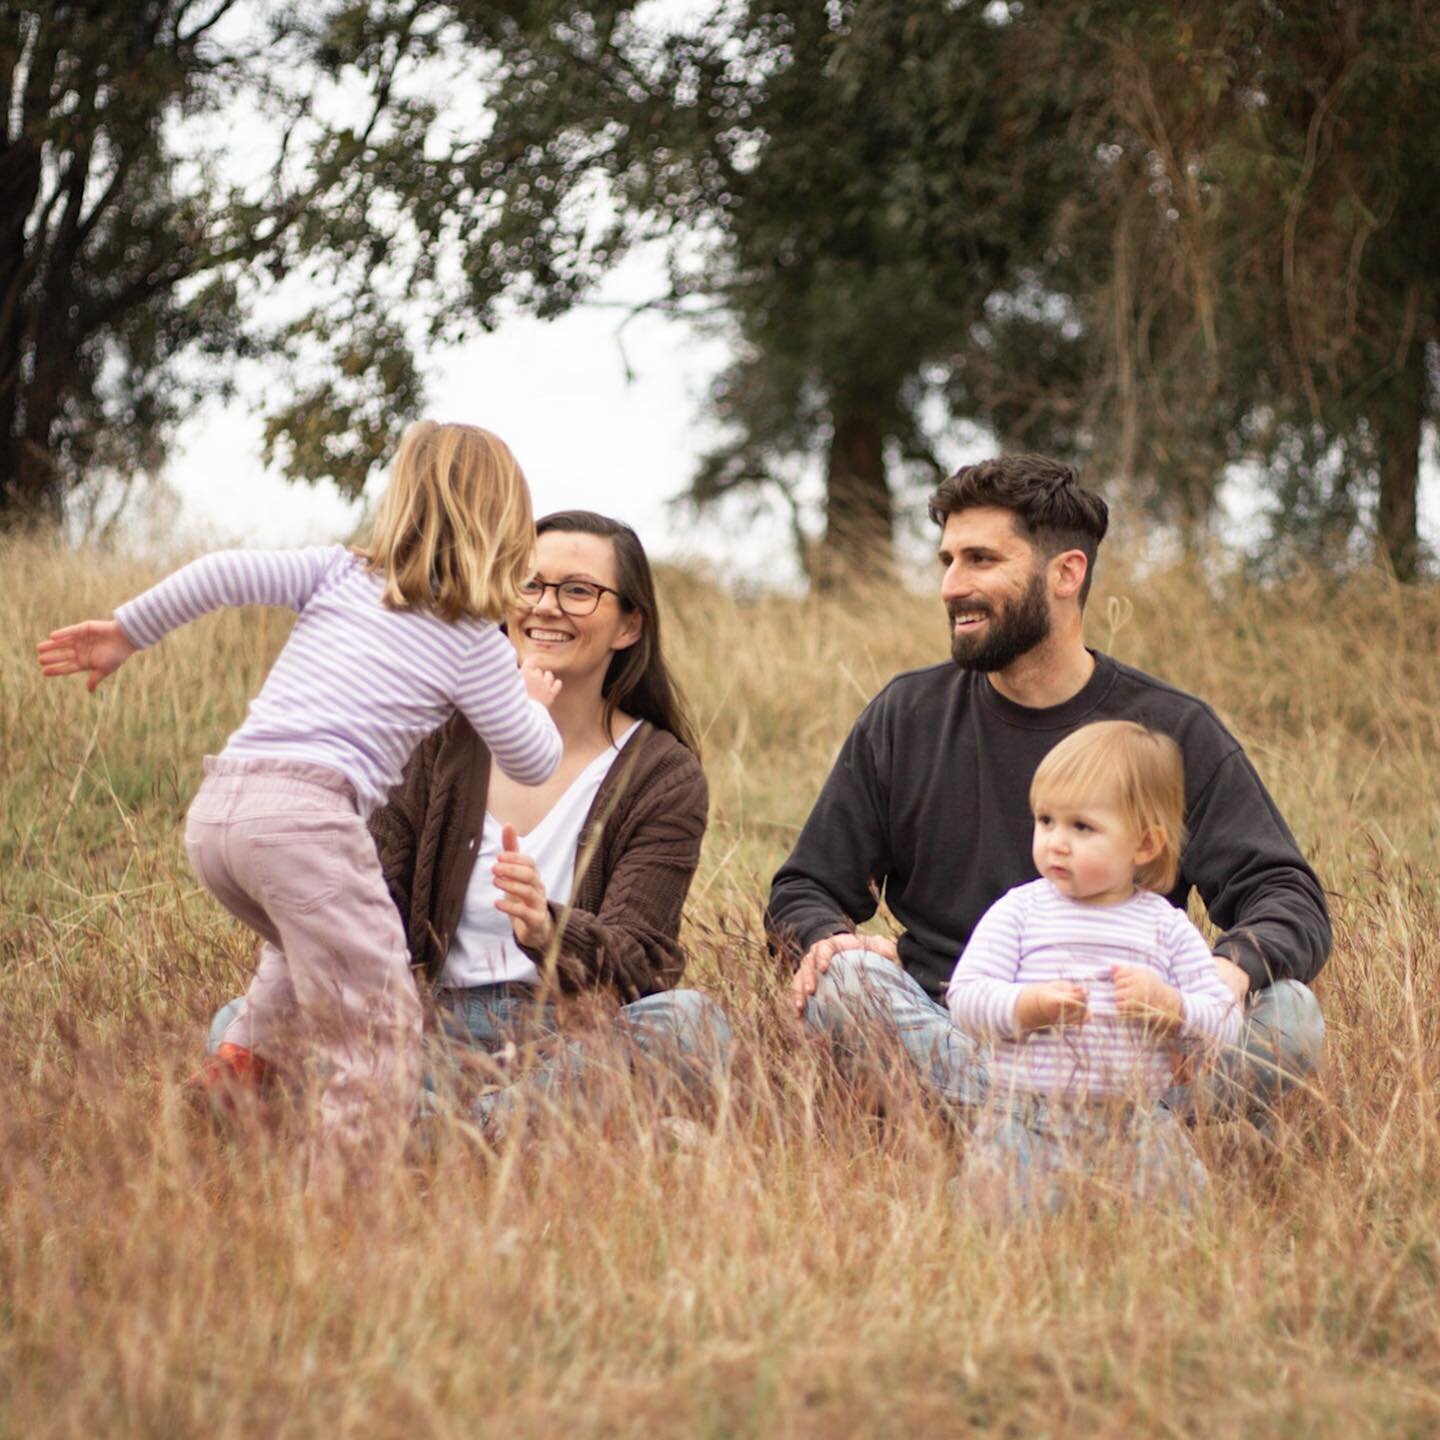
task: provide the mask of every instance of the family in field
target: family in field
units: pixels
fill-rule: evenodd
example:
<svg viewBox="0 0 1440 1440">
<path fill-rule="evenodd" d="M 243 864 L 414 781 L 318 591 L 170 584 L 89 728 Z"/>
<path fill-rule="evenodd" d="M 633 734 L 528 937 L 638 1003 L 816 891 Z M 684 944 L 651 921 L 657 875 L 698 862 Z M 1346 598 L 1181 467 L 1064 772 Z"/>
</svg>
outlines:
<svg viewBox="0 0 1440 1440">
<path fill-rule="evenodd" d="M 720 1005 L 682 982 L 681 916 L 706 831 L 707 793 L 693 726 L 665 662 L 660 611 L 643 546 L 629 526 L 583 510 L 534 518 L 524 476 L 506 445 L 479 427 L 422 422 L 406 433 L 367 543 L 283 552 L 225 551 L 194 561 L 103 619 L 59 628 L 37 648 L 46 675 L 88 673 L 90 688 L 173 629 L 221 606 L 282 605 L 298 612 L 293 631 L 239 728 L 213 758 L 187 816 L 186 848 L 200 882 L 261 941 L 249 991 L 219 1011 L 194 1092 L 233 1114 L 308 1074 L 319 1087 L 304 1159 L 308 1194 L 328 1203 L 371 1168 L 398 1164 L 413 1134 L 450 1107 L 491 1147 L 516 1137 L 548 1103 L 585 1106 L 624 1076 L 659 1124 L 691 1125 L 726 1093 L 738 1043 Z M 1109 515 L 1065 464 L 1021 454 L 962 468 L 932 496 L 951 657 L 893 680 L 859 715 L 769 896 L 765 932 L 793 975 L 785 1001 L 855 1086 L 916 1084 L 959 1121 L 956 1201 L 999 1219 L 1051 1212 L 1083 1178 L 1138 1199 L 1190 1203 L 1206 1181 L 1188 1132 L 1205 1115 L 1265 1117 L 1278 1094 L 1314 1070 L 1325 1030 L 1310 984 L 1330 951 L 1324 892 L 1243 750 L 1204 702 L 1084 646 L 1081 618 Z M 882 899 L 901 930 L 898 943 L 860 931 Z M 1184 915 L 1194 890 L 1219 934 L 1212 946 Z"/>
</svg>

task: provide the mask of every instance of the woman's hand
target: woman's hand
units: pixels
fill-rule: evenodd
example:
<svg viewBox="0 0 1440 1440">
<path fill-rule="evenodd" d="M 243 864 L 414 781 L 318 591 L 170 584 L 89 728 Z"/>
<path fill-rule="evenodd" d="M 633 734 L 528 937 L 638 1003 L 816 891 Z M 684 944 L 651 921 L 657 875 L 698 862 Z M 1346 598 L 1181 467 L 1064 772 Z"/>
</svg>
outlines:
<svg viewBox="0 0 1440 1440">
<path fill-rule="evenodd" d="M 492 870 L 495 883 L 505 897 L 496 902 L 498 909 L 509 916 L 516 939 L 522 945 L 535 950 L 545 950 L 553 937 L 554 928 L 543 883 L 533 858 L 519 852 L 519 838 L 514 826 L 505 825 L 502 830 L 501 851 Z"/>
<path fill-rule="evenodd" d="M 117 621 L 85 621 L 54 631 L 36 647 L 37 658 L 46 677 L 56 677 L 89 671 L 87 689 L 92 693 L 102 680 L 117 669 L 140 648 L 130 643 Z"/>
</svg>

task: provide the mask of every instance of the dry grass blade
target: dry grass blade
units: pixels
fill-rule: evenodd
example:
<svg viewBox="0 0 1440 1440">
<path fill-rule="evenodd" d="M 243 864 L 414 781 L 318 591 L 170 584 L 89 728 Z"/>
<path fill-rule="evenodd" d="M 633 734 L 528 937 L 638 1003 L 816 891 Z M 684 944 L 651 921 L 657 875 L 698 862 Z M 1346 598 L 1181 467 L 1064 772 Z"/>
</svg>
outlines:
<svg viewBox="0 0 1440 1440">
<path fill-rule="evenodd" d="M 136 568 L 25 543 L 0 550 L 8 583 L 0 607 L 0 1436 L 712 1435 L 1421 1435 L 1440 1425 L 1440 1142 L 1435 1101 L 1440 1052 L 1440 901 L 1435 872 L 1440 772 L 1440 594 L 1367 577 L 1257 592 L 1223 575 L 1179 572 L 1130 581 L 1110 559 L 1091 612 L 1120 657 L 1208 697 L 1244 741 L 1334 895 L 1338 949 L 1319 986 L 1331 1029 L 1326 1073 L 1292 1105 L 1273 1149 L 1219 1126 L 1199 1136 L 1214 1192 L 1195 1218 L 1111 1208 L 997 1236 L 957 1209 L 945 1190 L 957 1162 L 952 1139 L 915 1106 L 878 1121 L 836 1088 L 828 1061 L 795 1034 L 759 938 L 758 903 L 861 701 L 895 672 L 943 655 L 943 627 L 933 599 L 878 592 L 858 602 L 738 599 L 671 575 L 666 627 L 683 682 L 704 722 L 714 815 L 687 922 L 694 980 L 726 1004 L 748 1053 L 718 1117 L 697 1145 L 670 1145 L 644 1089 L 620 1072 L 587 1106 L 542 1116 L 535 1138 L 486 1161 L 462 1126 L 442 1128 L 425 1159 L 376 1185 L 359 1224 L 307 1217 L 284 1136 L 221 1137 L 188 1116 L 179 1092 L 211 1011 L 249 976 L 250 942 L 197 887 L 183 863 L 179 825 L 203 755 L 223 743 L 284 634 L 283 616 L 215 616 L 135 663 L 92 699 L 79 684 L 42 683 L 31 648 L 53 625 L 109 609 L 147 578 Z"/>
</svg>

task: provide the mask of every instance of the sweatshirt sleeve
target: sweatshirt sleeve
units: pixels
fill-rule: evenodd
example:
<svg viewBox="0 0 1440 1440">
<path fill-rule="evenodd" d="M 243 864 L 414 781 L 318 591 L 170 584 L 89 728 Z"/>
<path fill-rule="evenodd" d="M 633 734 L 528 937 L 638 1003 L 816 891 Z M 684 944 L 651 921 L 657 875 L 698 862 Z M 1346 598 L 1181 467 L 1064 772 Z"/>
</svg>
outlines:
<svg viewBox="0 0 1440 1440">
<path fill-rule="evenodd" d="M 1217 971 L 1213 956 L 1204 938 L 1183 913 L 1173 910 L 1164 939 L 1165 953 L 1171 981 L 1181 996 L 1181 1037 L 1208 1046 L 1228 1046 L 1237 1043 L 1242 1024 L 1241 1008 Z"/>
<path fill-rule="evenodd" d="M 485 624 L 464 668 L 456 689 L 455 702 L 505 774 L 520 785 L 537 785 L 549 778 L 560 762 L 564 744 L 547 709 L 529 696 L 516 661 L 515 649 L 497 626 Z"/>
<path fill-rule="evenodd" d="M 1016 1015 L 1022 985 L 1018 981 L 1023 933 L 1023 901 L 1019 892 L 1012 890 L 987 910 L 976 925 L 948 985 L 947 1001 L 950 1014 L 957 1027 L 976 1037 L 1020 1038 Z"/>
<path fill-rule="evenodd" d="M 284 607 L 299 612 L 313 595 L 329 569 L 343 552 L 339 547 L 331 546 L 284 551 L 238 550 L 216 552 L 189 563 L 116 610 L 113 615 L 130 641 L 145 649 L 179 626 L 219 608 L 258 604 Z"/>
<path fill-rule="evenodd" d="M 792 949 L 795 963 L 819 939 L 853 930 L 876 913 L 877 893 L 891 870 L 885 800 L 866 724 L 873 708 L 864 713 L 849 734 L 791 853 L 774 878 L 764 923 L 772 946 Z"/>
<path fill-rule="evenodd" d="M 556 972 L 563 991 L 582 992 L 604 986 L 627 1002 L 674 987 L 684 973 L 685 957 L 679 938 L 683 908 L 698 863 L 708 818 L 708 788 L 700 763 L 687 751 L 679 761 L 632 791 L 634 807 L 624 826 L 618 858 L 606 879 L 600 905 L 595 911 L 551 901 L 549 907 L 559 938 Z M 579 861 L 598 864 L 598 837 L 590 835 Z M 538 965 L 544 960 L 543 952 L 521 945 Z"/>
<path fill-rule="evenodd" d="M 406 926 L 412 958 L 418 958 L 421 948 L 417 942 L 416 883 L 424 821 L 430 805 L 431 780 L 443 738 L 443 726 L 424 739 L 415 749 L 405 767 L 400 784 L 393 788 L 386 803 L 372 814 L 368 822 L 385 882 L 393 903 Z M 427 876 L 433 867 L 433 863 L 426 867 Z"/>
<path fill-rule="evenodd" d="M 1198 889 L 1211 919 L 1223 932 L 1213 949 L 1246 971 L 1253 991 L 1285 978 L 1310 983 L 1329 957 L 1331 930 L 1324 893 L 1274 803 L 1244 752 L 1238 747 L 1223 759 L 1187 817 L 1188 840 L 1183 859 L 1184 879 Z"/>
</svg>

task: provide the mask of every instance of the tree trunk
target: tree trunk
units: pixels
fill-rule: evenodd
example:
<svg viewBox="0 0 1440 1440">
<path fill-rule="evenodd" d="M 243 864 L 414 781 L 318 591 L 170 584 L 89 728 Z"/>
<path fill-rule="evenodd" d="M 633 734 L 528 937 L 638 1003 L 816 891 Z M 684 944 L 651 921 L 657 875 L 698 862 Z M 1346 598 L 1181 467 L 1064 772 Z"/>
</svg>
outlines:
<svg viewBox="0 0 1440 1440">
<path fill-rule="evenodd" d="M 58 523 L 63 516 L 65 484 L 54 454 L 54 443 L 63 404 L 63 365 L 58 357 L 41 356 L 34 361 L 36 372 L 17 394 L 10 395 L 0 407 L 0 422 L 6 426 L 0 434 L 0 532 Z"/>
<path fill-rule="evenodd" d="M 885 434 L 877 413 L 865 405 L 834 405 L 834 423 L 827 468 L 826 533 L 822 552 L 811 569 L 813 580 L 830 589 L 848 580 L 889 577 L 893 567 L 893 522 L 892 499 L 886 475 L 883 449 Z"/>
<path fill-rule="evenodd" d="M 1428 379 L 1425 344 L 1413 340 L 1398 372 L 1379 397 L 1370 417 L 1375 433 L 1379 464 L 1379 489 L 1377 519 L 1377 537 L 1379 554 L 1403 583 L 1417 579 L 1420 566 L 1420 547 L 1418 523 L 1418 491 L 1423 429 L 1428 410 Z"/>
<path fill-rule="evenodd" d="M 33 301 L 28 292 L 33 276 L 31 248 L 44 245 L 43 233 L 26 238 L 27 221 L 36 203 L 42 178 L 41 150 L 29 135 L 8 142 L 0 134 L 0 532 L 39 518 L 36 505 L 37 487 L 44 488 L 50 481 L 38 474 L 33 444 L 27 439 L 34 407 L 29 395 L 35 360 L 31 339 L 34 333 Z"/>
</svg>

